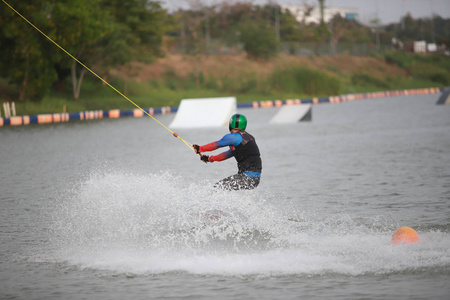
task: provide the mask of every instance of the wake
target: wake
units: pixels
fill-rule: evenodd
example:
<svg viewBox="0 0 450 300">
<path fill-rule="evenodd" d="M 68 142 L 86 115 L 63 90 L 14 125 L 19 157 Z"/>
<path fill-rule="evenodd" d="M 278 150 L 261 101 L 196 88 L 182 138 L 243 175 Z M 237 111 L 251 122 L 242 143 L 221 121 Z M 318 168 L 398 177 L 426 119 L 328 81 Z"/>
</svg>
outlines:
<svg viewBox="0 0 450 300">
<path fill-rule="evenodd" d="M 450 267 L 450 257 L 447 250 L 450 246 L 449 233 L 438 231 L 433 231 L 421 234 L 421 242 L 403 247 L 392 246 L 390 241 L 392 230 L 397 224 L 389 218 L 380 217 L 352 219 L 344 213 L 331 216 L 314 214 L 298 209 L 298 202 L 286 207 L 279 205 L 280 199 L 256 189 L 251 191 L 214 191 L 210 182 L 192 183 L 182 177 L 169 173 L 144 175 L 117 172 L 113 173 L 95 173 L 75 187 L 61 194 L 52 212 L 52 226 L 49 232 L 52 250 L 48 259 L 80 267 L 129 273 L 148 274 L 175 272 L 185 272 L 197 274 L 244 275 L 303 275 L 344 274 L 348 275 L 377 274 Z"/>
</svg>

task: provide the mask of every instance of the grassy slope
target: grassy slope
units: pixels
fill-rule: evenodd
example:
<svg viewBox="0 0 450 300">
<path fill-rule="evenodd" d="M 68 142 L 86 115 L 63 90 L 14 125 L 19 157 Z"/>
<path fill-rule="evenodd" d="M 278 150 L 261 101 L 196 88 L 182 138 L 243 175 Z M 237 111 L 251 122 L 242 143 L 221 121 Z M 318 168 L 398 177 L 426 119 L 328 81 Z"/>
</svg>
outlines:
<svg viewBox="0 0 450 300">
<path fill-rule="evenodd" d="M 347 56 L 325 57 L 298 57 L 281 55 L 270 61 L 259 61 L 249 60 L 244 56 L 228 56 L 222 55 L 194 56 L 168 55 L 152 64 L 133 63 L 126 67 L 122 67 L 112 71 L 107 81 L 137 104 L 143 108 L 176 105 L 184 98 L 231 96 L 236 96 L 239 102 L 323 96 L 330 96 L 319 93 L 312 95 L 265 88 L 267 78 L 276 71 L 295 66 L 319 71 L 340 81 L 340 94 L 361 92 L 442 86 L 427 79 L 411 78 L 411 68 L 403 68 L 394 63 L 388 64 L 383 57 L 357 57 Z M 60 94 L 55 92 L 38 103 L 17 103 L 18 114 L 29 114 L 61 112 L 65 105 L 68 112 L 101 109 L 130 109 L 135 108 L 130 102 L 92 76 L 87 76 L 82 88 L 81 97 L 77 102 L 71 99 L 70 93 Z M 66 90 L 70 91 L 70 84 Z"/>
</svg>

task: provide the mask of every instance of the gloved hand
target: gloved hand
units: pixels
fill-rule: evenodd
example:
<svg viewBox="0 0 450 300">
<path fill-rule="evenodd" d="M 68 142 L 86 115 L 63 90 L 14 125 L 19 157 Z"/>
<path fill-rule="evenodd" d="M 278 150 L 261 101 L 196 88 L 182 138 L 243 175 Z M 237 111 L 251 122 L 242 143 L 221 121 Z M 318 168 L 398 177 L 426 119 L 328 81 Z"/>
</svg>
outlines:
<svg viewBox="0 0 450 300">
<path fill-rule="evenodd" d="M 200 158 L 203 162 L 208 163 L 209 161 L 209 156 L 205 155 L 202 155 Z"/>
<path fill-rule="evenodd" d="M 193 144 L 193 147 L 196 154 L 200 153 L 200 152 L 199 149 L 200 151 L 200 146 L 196 144 Z"/>
</svg>

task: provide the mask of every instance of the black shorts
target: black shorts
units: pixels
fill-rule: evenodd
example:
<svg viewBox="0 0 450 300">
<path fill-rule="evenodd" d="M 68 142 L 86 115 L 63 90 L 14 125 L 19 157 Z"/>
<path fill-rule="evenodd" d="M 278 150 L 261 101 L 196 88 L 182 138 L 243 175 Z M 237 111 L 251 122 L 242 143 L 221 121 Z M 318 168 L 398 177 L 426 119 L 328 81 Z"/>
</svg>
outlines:
<svg viewBox="0 0 450 300">
<path fill-rule="evenodd" d="M 239 190 L 244 189 L 248 190 L 256 188 L 259 185 L 260 181 L 260 177 L 250 177 L 243 174 L 236 174 L 225 178 L 218 182 L 214 185 L 214 188 L 217 188 L 227 190 Z"/>
</svg>

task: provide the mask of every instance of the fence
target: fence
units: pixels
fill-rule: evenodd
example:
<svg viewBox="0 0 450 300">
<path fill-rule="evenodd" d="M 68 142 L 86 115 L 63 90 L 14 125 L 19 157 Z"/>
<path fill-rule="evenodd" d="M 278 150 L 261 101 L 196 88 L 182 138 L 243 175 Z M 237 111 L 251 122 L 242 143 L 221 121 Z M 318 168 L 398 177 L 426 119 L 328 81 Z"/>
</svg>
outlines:
<svg viewBox="0 0 450 300">
<path fill-rule="evenodd" d="M 319 56 L 340 55 L 363 56 L 367 56 L 376 52 L 383 53 L 392 50 L 392 45 L 379 45 L 378 50 L 375 43 L 360 43 L 356 44 L 350 43 L 340 43 L 336 45 L 328 43 L 311 43 L 289 42 L 282 42 L 278 48 L 278 52 L 289 55 L 302 56 Z M 222 40 L 214 39 L 208 42 L 208 44 L 203 40 L 200 39 L 195 41 L 189 40 L 188 41 L 176 40 L 166 43 L 167 52 L 174 54 L 205 54 L 216 55 L 220 54 L 233 55 L 238 55 L 244 53 L 243 45 L 239 43 L 233 44 L 225 44 Z"/>
</svg>

